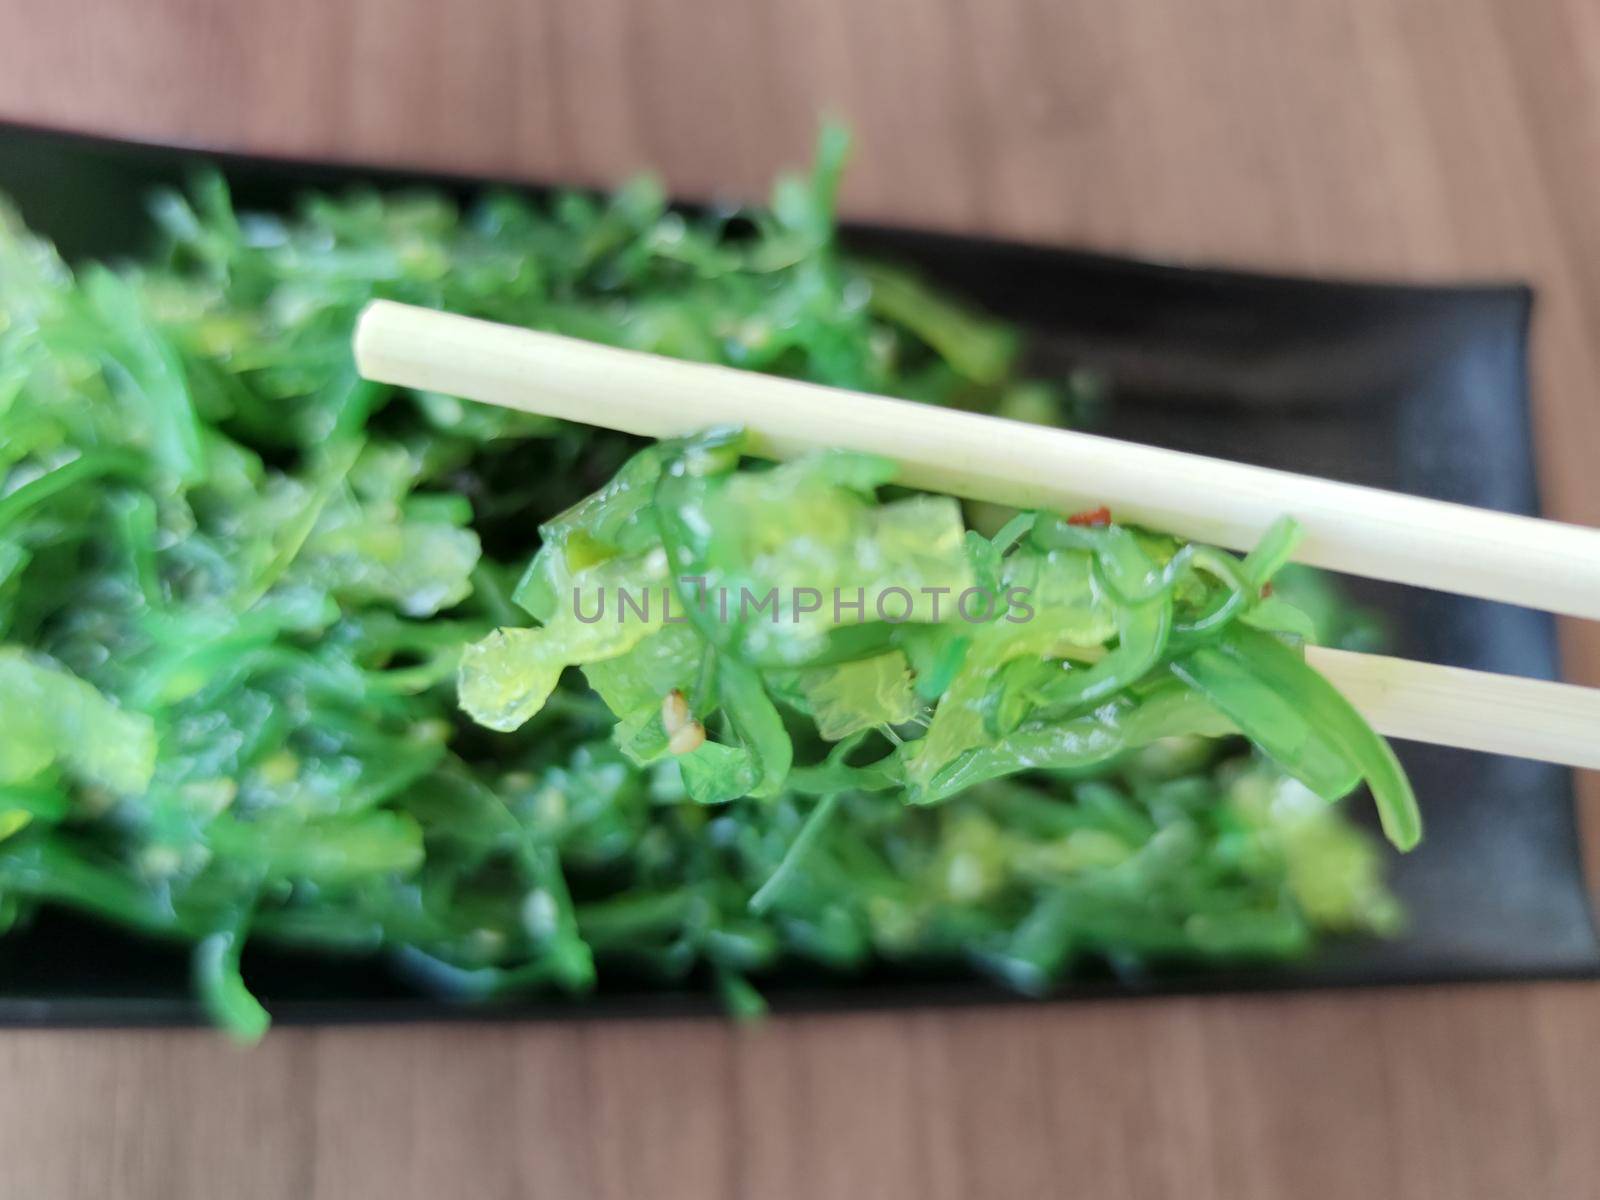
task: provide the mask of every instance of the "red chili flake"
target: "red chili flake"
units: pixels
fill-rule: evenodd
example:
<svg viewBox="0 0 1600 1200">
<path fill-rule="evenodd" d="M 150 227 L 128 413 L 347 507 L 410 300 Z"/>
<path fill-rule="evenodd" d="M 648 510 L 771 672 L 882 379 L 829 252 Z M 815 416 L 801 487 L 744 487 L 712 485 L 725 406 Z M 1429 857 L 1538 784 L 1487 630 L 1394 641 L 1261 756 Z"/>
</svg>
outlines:
<svg viewBox="0 0 1600 1200">
<path fill-rule="evenodd" d="M 1073 526 L 1102 527 L 1112 524 L 1112 517 L 1109 508 L 1104 505 L 1097 508 L 1076 513 L 1067 518 L 1067 523 Z"/>
<path fill-rule="evenodd" d="M 1260 595 L 1263 599 L 1271 597 L 1275 591 L 1273 585 L 1270 581 L 1263 584 L 1260 590 Z"/>
</svg>

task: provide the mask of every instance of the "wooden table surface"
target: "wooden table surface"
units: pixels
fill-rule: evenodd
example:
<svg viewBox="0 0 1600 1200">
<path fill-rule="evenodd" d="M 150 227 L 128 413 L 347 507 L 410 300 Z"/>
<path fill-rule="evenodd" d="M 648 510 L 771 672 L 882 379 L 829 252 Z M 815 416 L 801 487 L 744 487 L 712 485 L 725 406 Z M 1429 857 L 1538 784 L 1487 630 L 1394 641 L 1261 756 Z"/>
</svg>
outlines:
<svg viewBox="0 0 1600 1200">
<path fill-rule="evenodd" d="M 1539 286 L 1536 365 L 1545 503 L 1554 515 L 1600 525 L 1600 341 L 1600 7 L 1591 0 L 781 0 L 362 0 L 209 3 L 204 0 L 0 0 L 0 116 L 235 147 L 605 183 L 652 164 L 679 193 L 758 195 L 777 166 L 806 159 L 819 110 L 846 116 L 860 136 L 845 203 L 852 215 L 1169 256 L 1302 270 L 1435 279 L 1525 277 Z M 1600 1191 L 1600 987 L 1548 984 L 786 1019 L 750 1031 L 707 1022 L 288 1030 L 246 1053 L 205 1032 L 43 1032 L 0 1035 L 0 1197 L 721 1197 L 1047 1195 L 1077 1186 L 1098 1197 L 1569 1197 Z M 1600 683 L 1600 626 L 1566 631 L 1571 677 Z"/>
</svg>

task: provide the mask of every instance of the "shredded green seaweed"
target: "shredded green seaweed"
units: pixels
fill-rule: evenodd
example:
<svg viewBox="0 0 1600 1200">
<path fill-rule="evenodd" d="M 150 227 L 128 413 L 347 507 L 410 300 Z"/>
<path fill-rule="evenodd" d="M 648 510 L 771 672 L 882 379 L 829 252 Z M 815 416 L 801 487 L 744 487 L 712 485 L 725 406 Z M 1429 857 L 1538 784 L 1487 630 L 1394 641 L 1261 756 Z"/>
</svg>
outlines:
<svg viewBox="0 0 1600 1200">
<path fill-rule="evenodd" d="M 1088 956 L 1128 972 L 1166 960 L 1300 955 L 1325 931 L 1390 931 L 1399 919 L 1370 839 L 1322 801 L 1368 777 L 1397 842 L 1415 840 L 1411 814 L 1381 752 L 1270 631 L 1311 632 L 1292 605 L 1258 600 L 1282 547 L 1242 563 L 1154 535 L 1029 517 L 992 540 L 967 531 L 953 501 L 891 492 L 887 464 L 838 454 L 761 472 L 741 467 L 733 435 L 653 448 L 588 429 L 361 382 L 349 357 L 349 334 L 362 304 L 381 296 L 641 349 L 968 408 L 1061 420 L 1073 397 L 1019 376 L 1016 335 L 890 268 L 857 264 L 836 245 L 832 213 L 844 139 L 830 130 L 813 175 L 780 181 L 769 210 L 682 216 L 647 179 L 611 197 L 490 195 L 464 209 L 437 193 L 309 195 L 290 216 L 235 211 L 220 176 L 152 200 L 163 248 L 130 264 L 69 266 L 0 208 L 0 918 L 13 927 L 50 905 L 193 947 L 196 990 L 217 1022 L 248 1040 L 267 1024 L 240 973 L 246 941 L 390 958 L 417 985 L 473 1002 L 543 990 L 580 994 L 609 979 L 712 983 L 739 1013 L 760 1009 L 752 983 L 782 970 L 969 963 L 1034 992 Z M 710 620 L 675 589 L 689 573 L 752 589 L 898 587 L 911 592 L 910 620 Z M 570 605 L 573 581 L 673 589 L 676 608 L 633 624 L 580 621 Z M 1030 588 L 1034 622 L 936 617 L 923 590 L 977 585 Z M 1212 734 L 1247 732 L 1281 767 Z M 555 512 L 531 571 L 532 529 Z M 471 708 L 494 733 L 458 711 L 458 670 Z"/>
<path fill-rule="evenodd" d="M 990 540 L 966 529 L 956 502 L 920 494 L 879 502 L 875 489 L 893 481 L 892 462 L 830 451 L 771 468 L 743 467 L 739 434 L 716 433 L 650 446 L 627 464 L 612 485 L 541 528 L 542 546 L 514 596 L 541 625 L 499 630 L 465 650 L 460 668 L 462 705 L 492 729 L 516 729 L 540 710 L 566 667 L 577 665 L 617 719 L 617 746 L 639 767 L 672 763 L 691 799 L 710 804 L 783 792 L 897 791 L 913 806 L 944 801 L 980 783 L 1028 772 L 1093 771 L 1163 739 L 1243 733 L 1292 777 L 1329 802 L 1368 782 L 1391 840 L 1407 850 L 1421 837 L 1415 799 L 1387 746 L 1287 642 L 1304 621 L 1263 600 L 1272 570 L 1287 558 L 1298 531 L 1285 521 L 1247 558 L 1109 523 L 1024 513 Z M 824 746 L 868 731 L 851 745 L 858 765 L 826 760 Z M 939 685 L 919 701 L 912 681 L 933 671 Z M 673 736 L 692 721 L 697 731 L 688 747 Z"/>
</svg>

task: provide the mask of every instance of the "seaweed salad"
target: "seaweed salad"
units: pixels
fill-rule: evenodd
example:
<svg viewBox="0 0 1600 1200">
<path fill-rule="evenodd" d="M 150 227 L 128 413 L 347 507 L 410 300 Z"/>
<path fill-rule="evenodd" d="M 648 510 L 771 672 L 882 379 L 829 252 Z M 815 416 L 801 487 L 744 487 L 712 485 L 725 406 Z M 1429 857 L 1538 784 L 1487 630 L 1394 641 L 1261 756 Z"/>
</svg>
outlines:
<svg viewBox="0 0 1600 1200">
<path fill-rule="evenodd" d="M 1383 883 L 1380 847 L 1333 802 L 1367 781 L 1391 841 L 1409 847 L 1419 834 L 1409 789 L 1386 747 L 1296 652 L 1304 639 L 1337 643 L 1360 632 L 1314 576 L 1285 565 L 1296 531 L 1284 522 L 1244 559 L 1114 523 L 1114 514 L 995 514 L 895 488 L 891 463 L 831 453 L 768 469 L 743 460 L 737 430 L 660 445 L 359 380 L 348 347 L 357 312 L 380 296 L 660 353 L 1039 421 L 1071 421 L 1083 389 L 1024 378 L 1016 334 L 890 267 L 856 261 L 836 243 L 833 213 L 845 138 L 828 129 L 810 175 L 781 178 L 766 209 L 682 214 L 645 178 L 609 197 L 489 194 L 467 207 L 432 192 L 308 195 L 290 216 L 235 211 L 220 175 L 150 198 L 161 247 L 135 263 L 72 265 L 0 207 L 0 930 L 53 906 L 191 948 L 196 991 L 219 1025 L 248 1040 L 269 1023 L 240 970 L 246 942 L 388 959 L 413 985 L 475 1002 L 540 992 L 582 995 L 615 979 L 718 989 L 733 1012 L 761 1011 L 760 982 L 774 974 L 966 967 L 1035 994 L 1089 960 L 1128 975 L 1177 961 L 1297 958 L 1332 933 L 1391 933 L 1402 917 Z"/>
</svg>

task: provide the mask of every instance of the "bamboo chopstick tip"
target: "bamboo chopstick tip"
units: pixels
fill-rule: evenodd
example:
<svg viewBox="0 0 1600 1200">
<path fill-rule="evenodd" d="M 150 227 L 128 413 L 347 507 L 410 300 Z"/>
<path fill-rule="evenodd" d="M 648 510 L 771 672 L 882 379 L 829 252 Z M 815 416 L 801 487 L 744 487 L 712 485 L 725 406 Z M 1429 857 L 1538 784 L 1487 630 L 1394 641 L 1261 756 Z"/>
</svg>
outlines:
<svg viewBox="0 0 1600 1200">
<path fill-rule="evenodd" d="M 358 374 L 367 379 L 384 382 L 377 374 L 380 359 L 379 346 L 382 340 L 383 330 L 394 310 L 400 307 L 391 301 L 375 299 L 367 302 L 357 316 L 352 342 L 353 354 Z"/>
</svg>

